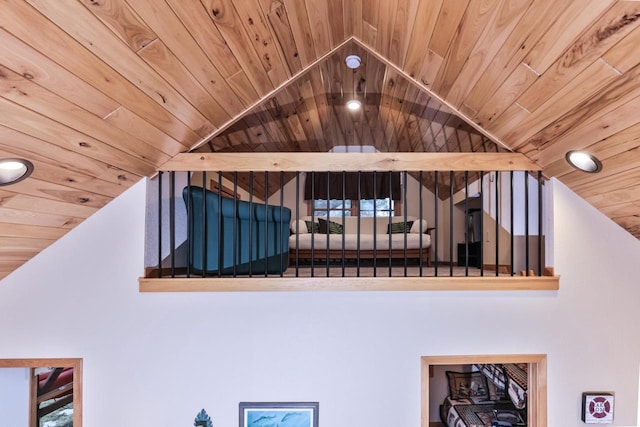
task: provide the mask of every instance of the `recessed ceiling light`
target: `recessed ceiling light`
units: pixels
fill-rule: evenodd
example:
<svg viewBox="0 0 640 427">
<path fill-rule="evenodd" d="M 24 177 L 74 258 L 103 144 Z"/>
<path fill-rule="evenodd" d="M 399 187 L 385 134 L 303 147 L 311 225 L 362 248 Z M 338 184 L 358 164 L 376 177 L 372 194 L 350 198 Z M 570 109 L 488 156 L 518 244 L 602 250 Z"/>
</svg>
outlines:
<svg viewBox="0 0 640 427">
<path fill-rule="evenodd" d="M 360 109 L 362 105 L 360 101 L 355 99 L 351 100 L 349 100 L 346 104 L 347 108 L 351 111 L 356 111 Z"/>
<path fill-rule="evenodd" d="M 346 57 L 345 62 L 348 68 L 355 69 L 356 69 L 360 66 L 361 62 L 361 58 L 359 56 L 355 55 L 350 55 Z"/>
<path fill-rule="evenodd" d="M 4 186 L 16 183 L 28 177 L 33 170 L 33 164 L 27 160 L 21 159 L 2 159 L 0 162 L 0 186 Z"/>
<path fill-rule="evenodd" d="M 569 164 L 573 167 L 581 171 L 589 173 L 596 173 L 602 171 L 602 163 L 594 156 L 586 152 L 582 151 L 569 151 L 566 155 L 566 159 Z"/>
</svg>

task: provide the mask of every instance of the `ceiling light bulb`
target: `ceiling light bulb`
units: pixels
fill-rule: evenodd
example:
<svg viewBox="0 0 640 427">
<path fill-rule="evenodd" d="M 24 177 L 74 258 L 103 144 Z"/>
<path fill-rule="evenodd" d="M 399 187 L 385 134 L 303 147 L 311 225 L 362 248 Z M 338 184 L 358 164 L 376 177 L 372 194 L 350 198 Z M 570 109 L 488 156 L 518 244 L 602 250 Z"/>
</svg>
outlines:
<svg viewBox="0 0 640 427">
<path fill-rule="evenodd" d="M 361 59 L 359 56 L 355 55 L 350 55 L 346 57 L 345 62 L 348 68 L 355 69 L 359 67 L 361 63 Z"/>
<path fill-rule="evenodd" d="M 602 168 L 602 164 L 597 158 L 590 154 L 582 151 L 569 151 L 566 155 L 566 159 L 569 164 L 575 168 L 582 171 L 589 173 L 594 173 L 599 172 Z"/>
<path fill-rule="evenodd" d="M 20 181 L 28 177 L 33 170 L 33 164 L 27 160 L 19 159 L 4 159 L 0 161 L 0 186 L 9 185 Z"/>
<path fill-rule="evenodd" d="M 362 105 L 360 101 L 355 99 L 351 100 L 349 100 L 346 104 L 347 108 L 351 111 L 356 111 L 360 109 Z"/>
</svg>

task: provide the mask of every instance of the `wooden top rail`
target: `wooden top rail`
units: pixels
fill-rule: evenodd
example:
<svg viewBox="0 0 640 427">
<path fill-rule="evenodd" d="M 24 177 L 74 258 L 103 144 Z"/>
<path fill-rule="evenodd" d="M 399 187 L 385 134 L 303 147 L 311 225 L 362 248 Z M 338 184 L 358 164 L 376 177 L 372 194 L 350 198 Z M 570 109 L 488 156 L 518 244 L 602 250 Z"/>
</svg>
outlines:
<svg viewBox="0 0 640 427">
<path fill-rule="evenodd" d="M 537 171 L 542 169 L 521 153 L 316 153 L 304 152 L 302 153 L 181 153 L 160 167 L 158 171 L 213 171 L 228 172 L 271 171 L 275 172 L 320 171 L 338 172 L 343 171 Z"/>
</svg>

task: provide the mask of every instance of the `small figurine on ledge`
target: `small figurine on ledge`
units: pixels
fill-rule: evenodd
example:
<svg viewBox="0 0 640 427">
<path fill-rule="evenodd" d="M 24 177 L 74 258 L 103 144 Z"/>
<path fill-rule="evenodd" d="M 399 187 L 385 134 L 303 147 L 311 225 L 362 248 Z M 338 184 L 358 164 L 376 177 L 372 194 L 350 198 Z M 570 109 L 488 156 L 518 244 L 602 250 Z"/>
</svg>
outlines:
<svg viewBox="0 0 640 427">
<path fill-rule="evenodd" d="M 204 409 L 202 409 L 198 414 L 195 419 L 194 422 L 194 426 L 197 427 L 201 426 L 204 427 L 213 427 L 213 425 L 211 419 L 208 415 Z"/>
</svg>

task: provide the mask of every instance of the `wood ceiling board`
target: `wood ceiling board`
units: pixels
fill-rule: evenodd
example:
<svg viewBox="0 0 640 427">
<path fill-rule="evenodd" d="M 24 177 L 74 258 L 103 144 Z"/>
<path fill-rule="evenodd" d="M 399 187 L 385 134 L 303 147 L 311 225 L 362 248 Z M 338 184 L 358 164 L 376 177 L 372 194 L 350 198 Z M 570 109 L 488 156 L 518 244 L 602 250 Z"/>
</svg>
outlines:
<svg viewBox="0 0 640 427">
<path fill-rule="evenodd" d="M 105 117 L 121 106 L 118 103 L 86 82 L 24 43 L 3 29 L 0 29 L 0 44 L 4 47 L 0 51 L 0 64 L 8 68 L 61 97 L 100 117 Z"/>
<path fill-rule="evenodd" d="M 314 38 L 309 22 L 309 16 L 305 2 L 297 0 L 283 0 L 288 15 L 292 33 L 295 41 L 297 49 L 303 68 L 305 68 L 312 63 L 320 56 L 316 54 Z"/>
<path fill-rule="evenodd" d="M 496 54 L 492 58 L 491 62 L 471 91 L 465 99 L 463 105 L 470 111 L 479 111 L 496 92 L 501 85 L 506 81 L 516 68 L 523 65 L 524 58 L 545 33 L 548 27 L 550 16 L 556 16 L 569 6 L 571 2 L 559 2 L 555 0 L 532 0 L 527 11 Z M 530 69 L 531 74 L 538 75 Z"/>
<path fill-rule="evenodd" d="M 93 159 L 124 169 L 140 177 L 152 173 L 152 168 L 150 164 L 141 159 L 105 144 L 87 135 L 63 125 L 58 122 L 33 112 L 0 97 L 0 124 L 59 146 L 65 149 L 75 151 Z"/>
<path fill-rule="evenodd" d="M 115 127 L 138 139 L 143 141 L 170 156 L 187 150 L 189 146 L 184 144 L 191 139 L 186 136 L 178 140 L 170 136 L 154 126 L 125 107 L 121 106 L 103 118 L 106 122 Z"/>
<path fill-rule="evenodd" d="M 532 154 L 531 158 L 538 162 L 544 167 L 548 164 L 564 156 L 568 150 L 573 150 L 582 149 L 591 145 L 595 142 L 602 140 L 635 124 L 640 122 L 637 112 L 640 107 L 640 96 L 628 102 L 605 116 L 598 119 L 576 124 L 572 131 L 538 148 L 537 152 Z"/>
<path fill-rule="evenodd" d="M 422 68 L 428 49 L 424 48 L 429 45 L 443 1 L 444 0 L 422 1 L 419 2 L 415 17 L 414 25 L 411 29 L 411 33 L 408 38 L 408 44 L 406 56 L 402 67 L 410 77 L 415 78 L 419 81 L 419 72 Z"/>
<path fill-rule="evenodd" d="M 54 240 L 58 239 L 69 231 L 66 229 L 47 227 L 42 227 L 38 226 L 0 223 L 0 236 L 5 237 L 13 237 L 37 239 Z M 22 259 L 24 262 L 26 259 Z"/>
<path fill-rule="evenodd" d="M 614 5 L 571 45 L 564 54 L 560 57 L 518 98 L 518 102 L 527 110 L 534 111 L 541 107 L 551 96 L 557 93 L 568 83 L 574 83 L 581 72 L 587 68 L 615 44 L 640 25 L 640 2 L 622 2 Z"/>
<path fill-rule="evenodd" d="M 183 95 L 185 99 L 199 111 L 214 127 L 209 128 L 209 132 L 213 132 L 217 128 L 229 121 L 231 117 L 209 93 L 204 88 L 172 52 L 167 47 L 159 38 L 138 51 L 137 54 L 154 70 Z M 231 99 L 237 99 L 234 93 Z M 218 99 L 229 99 L 222 96 Z"/>
<path fill-rule="evenodd" d="M 534 110 L 530 110 L 518 102 L 523 109 L 532 112 L 523 120 L 506 122 L 503 118 L 508 116 L 506 114 L 497 119 L 491 127 L 496 134 L 501 135 L 504 140 L 508 141 L 512 148 L 517 149 L 536 134 L 562 117 L 566 112 L 574 109 L 592 97 L 594 93 L 600 92 L 618 78 L 620 74 L 603 60 L 597 60 L 565 86 L 551 95 L 540 107 Z M 524 130 L 522 125 L 523 121 L 527 124 Z"/>
<path fill-rule="evenodd" d="M 640 43 L 640 28 L 636 27 L 633 31 L 622 40 L 606 52 L 602 57 L 606 61 L 622 73 L 624 73 L 639 64 L 640 60 L 635 53 L 635 49 Z"/>
<path fill-rule="evenodd" d="M 127 80 L 89 51 L 43 16 L 35 11 L 23 2 L 15 0 L 9 0 L 7 7 L 0 8 L 0 17 L 3 23 L 4 29 L 23 40 L 28 40 L 27 44 L 40 54 L 44 54 L 59 64 L 63 64 L 66 69 L 103 93 L 108 93 L 111 98 L 133 111 L 170 135 L 179 138 L 186 135 L 195 142 L 200 138 L 195 132 L 179 121 L 157 102 L 153 102 L 137 87 Z M 34 28 L 40 28 L 42 33 L 46 33 L 48 37 L 32 37 Z"/>
<path fill-rule="evenodd" d="M 464 100 L 483 74 L 493 61 L 497 53 L 511 34 L 530 5 L 530 0 L 520 0 L 518 1 L 500 1 L 477 42 L 466 59 L 459 73 L 450 78 L 454 80 L 447 95 L 448 101 L 459 109 Z"/>
<path fill-rule="evenodd" d="M 640 122 L 626 129 L 615 133 L 608 137 L 598 141 L 584 148 L 599 159 L 603 160 L 618 154 L 623 153 L 629 150 L 640 146 Z M 564 158 L 559 159 L 545 167 L 545 173 L 559 178 L 566 174 L 575 171 Z"/>
<path fill-rule="evenodd" d="M 81 218 L 72 217 L 48 213 L 42 213 L 31 211 L 17 210 L 1 207 L 0 208 L 0 223 L 17 224 L 64 228 L 71 228 L 81 222 Z"/>
<path fill-rule="evenodd" d="M 244 106 L 235 95 L 226 81 L 185 27 L 182 22 L 165 1 L 159 2 L 151 0 L 129 0 L 129 4 L 139 15 L 143 16 L 146 23 L 155 32 L 170 51 L 175 55 L 188 71 L 193 76 L 209 95 L 220 100 L 220 108 L 224 109 L 227 115 L 232 116 L 243 110 Z M 192 8 L 191 14 L 202 14 L 201 20 L 205 20 L 205 10 L 201 8 Z M 221 119 L 214 120 L 217 124 L 225 121 Z M 215 58 L 223 61 L 226 58 Z M 209 26 L 213 25 L 209 21 Z"/>
<path fill-rule="evenodd" d="M 293 75 L 303 70 L 295 40 L 290 24 L 286 8 L 283 3 L 278 6 L 278 7 L 268 12 L 265 11 L 266 15 L 278 44 L 282 52 L 282 56 L 288 68 L 289 75 Z"/>
<path fill-rule="evenodd" d="M 186 124 L 198 134 L 205 137 L 210 131 L 212 126 L 184 97 L 153 71 L 118 37 L 99 21 L 81 4 L 77 2 L 66 2 L 53 4 L 45 0 L 28 0 L 28 2 L 59 27 L 58 31 L 62 30 L 109 66 L 131 82 L 135 82 L 136 86 L 164 108 L 169 111 Z M 72 49 L 74 56 L 79 49 L 75 45 Z"/>
<path fill-rule="evenodd" d="M 463 16 L 459 28 L 454 37 L 451 44 L 444 54 L 434 49 L 444 60 L 430 88 L 443 97 L 452 100 L 454 105 L 459 98 L 450 92 L 457 78 L 461 73 L 478 40 L 489 32 L 491 28 L 490 23 L 495 13 L 500 7 L 503 0 L 490 0 L 486 1 L 476 1 L 470 2 Z M 490 38 L 496 38 L 495 31 Z"/>
<path fill-rule="evenodd" d="M 89 135 L 111 147 L 129 153 L 133 156 L 140 158 L 151 165 L 166 161 L 169 156 L 115 127 L 111 126 L 105 121 L 61 97 L 46 90 L 22 76 L 0 65 L 0 96 L 12 102 L 85 134 Z"/>
<path fill-rule="evenodd" d="M 107 0 L 100 2 L 89 0 L 80 0 L 87 8 L 92 13 L 98 18 L 127 44 L 133 51 L 137 52 L 149 44 L 158 37 L 140 18 L 125 1 Z"/>
<path fill-rule="evenodd" d="M 583 1 L 561 2 L 566 6 L 559 10 L 553 15 L 548 15 L 541 25 L 544 29 L 542 36 L 531 48 L 523 62 L 533 69 L 541 76 L 571 45 L 598 17 L 615 4 L 618 0 L 587 0 L 587 4 Z"/>
</svg>

